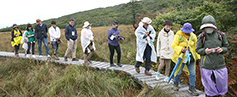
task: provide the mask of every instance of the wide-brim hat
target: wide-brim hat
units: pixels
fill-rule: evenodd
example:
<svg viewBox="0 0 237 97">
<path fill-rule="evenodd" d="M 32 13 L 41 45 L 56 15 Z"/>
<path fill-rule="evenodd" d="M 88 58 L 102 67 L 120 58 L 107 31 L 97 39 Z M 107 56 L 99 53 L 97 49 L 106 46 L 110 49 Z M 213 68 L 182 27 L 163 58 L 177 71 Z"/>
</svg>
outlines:
<svg viewBox="0 0 237 97">
<path fill-rule="evenodd" d="M 194 31 L 196 31 L 191 27 L 193 26 L 189 23 L 185 23 L 181 29 L 182 32 L 186 33 L 190 33 Z"/>
<path fill-rule="evenodd" d="M 210 23 L 205 24 L 201 25 L 200 30 L 204 30 L 203 29 L 208 27 L 213 28 L 216 30 L 218 28 L 216 26 Z"/>
<path fill-rule="evenodd" d="M 91 24 L 87 21 L 85 22 L 84 23 L 83 28 L 88 27 L 86 26 L 91 26 L 93 24 Z"/>
<path fill-rule="evenodd" d="M 12 28 L 15 29 L 13 28 L 18 28 L 20 27 L 16 24 L 13 24 Z"/>
<path fill-rule="evenodd" d="M 141 20 L 143 23 L 149 24 L 153 21 L 149 18 L 147 17 L 145 17 Z"/>
</svg>

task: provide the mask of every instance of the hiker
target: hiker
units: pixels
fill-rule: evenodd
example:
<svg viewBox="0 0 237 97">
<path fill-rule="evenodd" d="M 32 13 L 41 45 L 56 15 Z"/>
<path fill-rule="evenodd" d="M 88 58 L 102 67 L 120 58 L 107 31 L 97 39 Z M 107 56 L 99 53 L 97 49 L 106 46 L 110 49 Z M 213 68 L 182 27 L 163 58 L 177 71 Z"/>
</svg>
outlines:
<svg viewBox="0 0 237 97">
<path fill-rule="evenodd" d="M 24 31 L 26 38 L 27 36 L 28 41 L 27 42 L 27 53 L 26 57 L 29 57 L 30 51 L 31 49 L 32 57 L 35 58 L 34 51 L 35 41 L 33 28 L 31 24 L 27 24 L 27 27 L 25 33 Z"/>
<path fill-rule="evenodd" d="M 65 36 L 68 42 L 67 41 L 68 47 L 65 53 L 64 58 L 65 61 L 68 61 L 67 57 L 70 52 L 72 52 L 72 61 L 78 61 L 78 59 L 76 57 L 77 41 L 77 32 L 75 24 L 74 26 L 74 21 L 75 21 L 72 17 L 69 21 L 69 26 L 68 24 L 65 28 Z"/>
<path fill-rule="evenodd" d="M 144 58 L 146 60 L 145 65 L 145 75 L 151 76 L 153 75 L 149 72 L 150 68 L 149 67 L 151 63 L 151 61 L 156 63 L 157 59 L 155 50 L 153 42 L 155 41 L 155 37 L 156 33 L 154 29 L 150 24 L 153 21 L 150 18 L 146 17 L 144 17 L 139 24 L 139 26 L 136 30 L 135 33 L 137 40 L 137 48 L 136 59 L 137 63 L 135 65 L 135 69 L 137 73 L 140 73 L 140 68 L 139 70 L 140 65 L 144 62 Z"/>
<path fill-rule="evenodd" d="M 93 32 L 91 30 L 91 24 L 87 21 L 83 23 L 85 24 L 84 25 L 82 30 L 81 31 L 81 43 L 84 54 L 84 64 L 88 63 L 89 61 L 89 64 L 93 64 L 92 63 L 90 59 L 92 56 L 95 50 L 94 39 Z"/>
<path fill-rule="evenodd" d="M 157 39 L 157 56 L 161 58 L 159 58 L 160 64 L 158 68 L 158 74 L 156 76 L 157 81 L 159 78 L 160 73 L 161 75 L 162 68 L 166 65 L 165 73 L 165 77 L 164 81 L 167 81 L 170 73 L 170 68 L 171 60 L 173 53 L 173 48 L 172 50 L 171 45 L 173 41 L 174 36 L 174 32 L 171 29 L 172 25 L 173 25 L 171 20 L 167 20 L 164 22 L 164 26 L 165 26 L 159 33 Z"/>
<path fill-rule="evenodd" d="M 200 59 L 200 55 L 195 51 L 197 38 L 195 34 L 193 33 L 194 29 L 193 29 L 191 24 L 189 23 L 185 23 L 181 29 L 175 34 L 174 39 L 171 45 L 171 49 L 172 47 L 174 51 L 172 58 L 171 58 L 174 63 L 177 63 L 179 57 L 181 53 L 184 53 L 182 57 L 182 59 L 178 67 L 177 68 L 176 72 L 174 74 L 174 81 L 173 79 L 174 85 L 174 91 L 179 91 L 179 86 L 178 88 L 180 76 L 183 70 L 187 72 L 188 72 L 189 78 L 189 89 L 188 91 L 189 93 L 195 95 L 193 96 L 197 96 L 199 95 L 196 90 L 195 87 L 195 72 L 196 60 L 198 60 Z"/>
<path fill-rule="evenodd" d="M 51 22 L 51 27 L 49 29 L 50 39 L 52 46 L 53 49 L 53 53 L 52 58 L 56 60 L 60 60 L 59 59 L 57 56 L 57 52 L 59 44 L 60 43 L 61 43 L 60 37 L 61 35 L 60 29 L 57 25 L 56 27 L 56 22 L 54 21 Z"/>
<path fill-rule="evenodd" d="M 14 53 L 15 55 L 15 56 L 19 57 L 18 51 L 20 46 L 22 37 L 22 33 L 21 30 L 20 30 L 18 25 L 17 24 L 13 24 L 12 28 L 14 29 L 11 31 L 11 37 L 12 35 L 11 42 L 12 47 L 16 48 L 15 49 Z"/>
<path fill-rule="evenodd" d="M 42 57 L 42 50 L 41 48 L 42 44 L 42 40 L 43 42 L 46 50 L 46 54 L 49 59 L 50 57 L 50 56 L 48 44 L 47 37 L 48 37 L 47 34 L 48 29 L 46 24 L 42 23 L 40 19 L 37 19 L 36 22 L 34 36 L 36 40 L 34 41 L 37 41 L 38 45 L 39 55 L 39 57 Z"/>
<path fill-rule="evenodd" d="M 107 39 L 108 37 L 108 44 L 110 52 L 110 65 L 111 67 L 115 67 L 116 65 L 114 65 L 113 61 L 114 49 L 115 49 L 117 53 L 117 66 L 122 67 L 121 62 L 120 64 L 121 52 L 119 41 L 120 40 L 124 40 L 124 38 L 120 37 L 120 32 L 118 28 L 118 23 L 117 21 L 113 21 L 112 27 L 113 28 L 109 29 Z"/>
<path fill-rule="evenodd" d="M 217 30 L 217 27 L 216 22 L 213 16 L 209 15 L 203 18 L 201 27 L 200 28 L 201 31 L 203 31 L 198 37 L 197 45 L 196 46 L 196 50 L 201 56 L 200 73 L 201 71 L 201 80 L 204 87 L 205 93 L 207 97 L 219 97 L 226 94 L 228 90 L 228 72 L 225 63 L 225 59 L 223 55 L 224 54 L 227 52 L 229 44 L 228 43 L 226 36 L 223 32 Z"/>
<path fill-rule="evenodd" d="M 22 47 L 25 51 L 25 57 L 27 55 L 28 45 L 27 46 L 28 38 L 26 36 L 27 31 L 25 31 L 22 35 L 21 44 L 23 44 Z"/>
</svg>

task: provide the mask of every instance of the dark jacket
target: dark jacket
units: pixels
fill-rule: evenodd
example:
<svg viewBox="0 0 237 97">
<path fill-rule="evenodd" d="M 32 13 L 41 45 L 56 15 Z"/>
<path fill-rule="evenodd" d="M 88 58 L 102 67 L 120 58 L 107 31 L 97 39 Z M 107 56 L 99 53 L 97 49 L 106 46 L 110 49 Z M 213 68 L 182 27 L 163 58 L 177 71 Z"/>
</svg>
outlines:
<svg viewBox="0 0 237 97">
<path fill-rule="evenodd" d="M 42 26 L 38 25 L 35 25 L 35 28 L 34 37 L 37 39 L 47 38 L 47 32 L 48 30 L 47 25 L 42 23 Z"/>
<path fill-rule="evenodd" d="M 65 36 L 67 40 L 72 39 L 72 40 L 76 40 L 77 38 L 77 33 L 76 26 L 75 25 L 71 26 L 70 24 L 66 26 L 65 29 Z M 72 33 L 72 32 L 75 32 L 73 36 Z"/>
<path fill-rule="evenodd" d="M 198 36 L 198 40 L 196 44 L 196 50 L 201 56 L 201 63 L 200 67 L 202 68 L 215 70 L 213 69 L 220 69 L 226 67 L 223 54 L 225 54 L 227 52 L 228 48 L 229 45 L 225 34 L 223 32 L 223 39 L 221 42 L 218 38 L 218 34 L 217 31 L 214 31 L 214 32 L 210 34 L 206 33 L 206 39 L 204 44 L 203 46 L 202 38 L 203 38 L 201 34 Z M 210 48 L 217 48 L 215 47 L 219 47 L 223 49 L 223 52 L 219 53 L 214 52 L 207 55 L 205 52 L 206 48 L 212 49 Z M 210 23 L 214 25 L 216 25 L 215 19 L 210 16 L 207 16 L 206 18 L 205 16 L 202 22 L 203 22 L 202 24 Z"/>
</svg>

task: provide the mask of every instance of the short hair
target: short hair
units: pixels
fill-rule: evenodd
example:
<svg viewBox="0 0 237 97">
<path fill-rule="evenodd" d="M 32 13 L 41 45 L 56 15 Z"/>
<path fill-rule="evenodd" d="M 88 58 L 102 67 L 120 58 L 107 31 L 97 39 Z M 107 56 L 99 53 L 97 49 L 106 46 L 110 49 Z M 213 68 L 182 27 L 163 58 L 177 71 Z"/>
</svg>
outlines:
<svg viewBox="0 0 237 97">
<path fill-rule="evenodd" d="M 72 18 L 68 21 L 76 21 L 74 20 L 76 19 Z"/>
<path fill-rule="evenodd" d="M 26 30 L 28 31 L 31 30 L 33 31 L 33 29 L 32 25 L 29 23 L 28 22 Z M 28 28 L 31 27 L 31 29 Z"/>
<path fill-rule="evenodd" d="M 36 19 L 37 24 L 38 22 L 42 22 L 41 21 L 40 19 Z"/>
<path fill-rule="evenodd" d="M 54 21 L 52 21 L 51 24 L 56 24 L 56 22 Z"/>
</svg>

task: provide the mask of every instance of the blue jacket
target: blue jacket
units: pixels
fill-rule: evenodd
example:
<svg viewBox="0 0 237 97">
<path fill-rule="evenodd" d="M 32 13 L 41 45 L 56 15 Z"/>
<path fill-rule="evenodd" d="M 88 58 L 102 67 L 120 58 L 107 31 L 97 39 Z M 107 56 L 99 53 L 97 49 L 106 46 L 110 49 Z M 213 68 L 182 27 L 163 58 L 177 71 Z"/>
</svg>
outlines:
<svg viewBox="0 0 237 97">
<path fill-rule="evenodd" d="M 69 24 L 69 26 L 68 24 L 65 28 L 65 36 L 67 40 L 72 39 L 72 40 L 76 40 L 77 38 L 77 32 L 76 27 L 74 24 L 73 26 Z M 73 30 L 75 32 L 73 36 L 72 34 Z"/>
<path fill-rule="evenodd" d="M 107 37 L 108 39 L 108 43 L 113 46 L 118 46 L 119 44 L 119 39 L 120 39 L 121 40 L 123 39 L 120 37 L 118 40 L 117 38 L 114 38 L 112 41 L 110 38 L 113 34 L 115 36 L 120 34 L 120 32 L 118 28 L 117 29 L 113 28 L 111 28 L 108 32 L 108 36 Z"/>
</svg>

